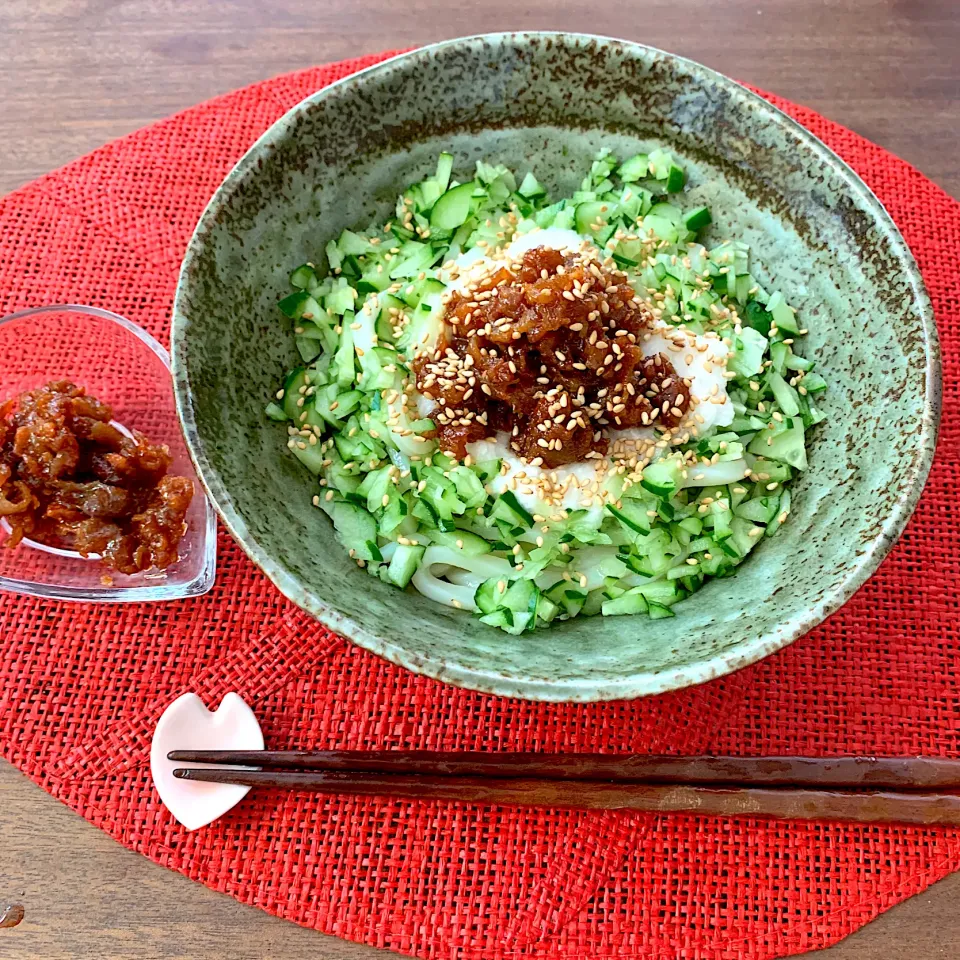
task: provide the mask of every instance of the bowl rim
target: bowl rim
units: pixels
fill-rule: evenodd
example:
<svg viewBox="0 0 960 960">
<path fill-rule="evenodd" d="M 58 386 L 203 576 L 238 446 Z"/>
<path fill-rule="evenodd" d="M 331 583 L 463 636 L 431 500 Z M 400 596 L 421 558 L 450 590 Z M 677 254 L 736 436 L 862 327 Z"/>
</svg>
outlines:
<svg viewBox="0 0 960 960">
<path fill-rule="evenodd" d="M 902 532 L 919 501 L 934 458 L 941 413 L 942 379 L 940 346 L 933 309 L 913 254 L 885 207 L 855 171 L 830 148 L 788 114 L 742 84 L 698 62 L 648 45 L 618 38 L 564 31 L 506 31 L 453 38 L 403 52 L 325 86 L 290 108 L 258 138 L 222 181 L 202 214 L 187 247 L 176 288 L 172 318 L 172 367 L 177 408 L 191 460 L 210 500 L 240 547 L 288 599 L 338 634 L 396 664 L 434 679 L 483 693 L 550 702 L 597 702 L 653 695 L 704 683 L 748 666 L 794 642 L 842 607 L 876 570 Z M 915 455 L 906 471 L 906 483 L 879 531 L 838 583 L 818 603 L 794 614 L 772 632 L 740 641 L 735 647 L 678 667 L 611 680 L 531 680 L 501 672 L 476 669 L 410 654 L 406 649 L 365 629 L 361 623 L 336 611 L 282 569 L 252 537 L 212 464 L 204 456 L 190 397 L 189 379 L 182 342 L 188 322 L 185 300 L 189 273 L 201 254 L 223 198 L 255 167 L 260 149 L 282 136 L 287 123 L 304 107 L 363 83 L 372 75 L 400 69 L 409 58 L 428 56 L 451 46 L 514 42 L 543 38 L 569 43 L 597 43 L 620 48 L 625 54 L 659 55 L 681 66 L 690 75 L 717 83 L 789 132 L 819 160 L 828 164 L 841 179 L 848 194 L 857 198 L 903 268 L 922 327 L 925 355 L 923 408 Z"/>
</svg>

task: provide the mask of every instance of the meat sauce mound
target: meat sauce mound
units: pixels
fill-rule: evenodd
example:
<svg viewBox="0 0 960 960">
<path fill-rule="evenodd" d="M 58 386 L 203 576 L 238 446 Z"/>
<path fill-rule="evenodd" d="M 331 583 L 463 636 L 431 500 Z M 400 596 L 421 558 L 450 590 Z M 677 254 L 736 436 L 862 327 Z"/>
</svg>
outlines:
<svg viewBox="0 0 960 960">
<path fill-rule="evenodd" d="M 539 246 L 526 252 L 517 266 L 504 265 L 474 287 L 452 296 L 446 307 L 442 335 L 433 354 L 421 354 L 413 362 L 417 390 L 438 403 L 432 415 L 440 448 L 463 459 L 467 444 L 503 430 L 511 434 L 511 446 L 524 460 L 551 468 L 607 453 L 607 442 L 602 431 L 657 425 L 670 430 L 682 424 L 690 407 L 689 381 L 680 378 L 664 353 L 645 358 L 642 343 L 654 324 L 652 315 L 622 274 L 586 257 Z"/>
<path fill-rule="evenodd" d="M 68 381 L 55 381 L 0 405 L 0 514 L 12 529 L 5 545 L 14 547 L 25 537 L 47 545 L 76 551 L 83 555 L 100 554 L 103 565 L 125 574 L 169 566 L 178 559 L 178 547 L 186 528 L 185 516 L 194 493 L 191 480 L 166 474 L 172 460 L 168 449 L 135 432 L 132 439 L 111 424 L 112 409 Z"/>
</svg>

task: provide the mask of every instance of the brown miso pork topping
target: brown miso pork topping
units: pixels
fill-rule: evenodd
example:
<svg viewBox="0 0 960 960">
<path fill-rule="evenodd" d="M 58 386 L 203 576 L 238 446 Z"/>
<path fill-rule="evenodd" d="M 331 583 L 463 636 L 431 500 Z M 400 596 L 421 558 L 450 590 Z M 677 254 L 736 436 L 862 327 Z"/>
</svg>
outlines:
<svg viewBox="0 0 960 960">
<path fill-rule="evenodd" d="M 76 551 L 83 555 L 100 554 L 104 565 L 125 574 L 166 567 L 178 560 L 178 547 L 186 528 L 185 517 L 195 490 L 190 479 L 166 475 L 172 460 L 167 446 L 153 444 L 137 431 L 131 439 L 111 424 L 112 409 L 68 381 L 55 381 L 0 405 L 0 514 L 12 530 L 4 545 L 14 547 L 25 537 L 50 546 Z"/>
<path fill-rule="evenodd" d="M 689 381 L 679 377 L 665 354 L 644 357 L 643 340 L 652 330 L 653 316 L 620 272 L 606 268 L 592 258 L 540 247 L 526 251 L 519 264 L 502 266 L 473 287 L 453 295 L 447 305 L 442 332 L 434 352 L 422 354 L 413 361 L 417 390 L 438 403 L 432 414 L 440 449 L 462 459 L 466 453 L 466 444 L 493 435 L 498 429 L 510 432 L 512 448 L 526 460 L 551 468 L 607 452 L 603 431 L 657 425 L 671 430 L 682 424 L 690 407 Z"/>
</svg>

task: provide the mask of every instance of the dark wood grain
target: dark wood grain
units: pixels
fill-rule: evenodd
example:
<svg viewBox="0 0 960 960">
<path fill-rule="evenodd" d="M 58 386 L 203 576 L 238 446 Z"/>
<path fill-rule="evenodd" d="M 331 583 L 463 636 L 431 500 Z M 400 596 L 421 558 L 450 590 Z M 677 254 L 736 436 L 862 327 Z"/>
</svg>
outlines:
<svg viewBox="0 0 960 960">
<path fill-rule="evenodd" d="M 314 771 L 280 770 L 256 771 L 236 769 L 182 768 L 173 770 L 175 778 L 199 782 L 244 785 L 262 789 L 307 791 L 335 794 L 502 805 L 593 810 L 625 810 L 661 813 L 690 812 L 708 816 L 739 816 L 945 826 L 960 827 L 960 797 L 957 793 L 852 791 L 780 787 L 707 786 L 683 784 L 614 782 L 595 780 L 560 780 L 415 774 L 361 773 L 340 770 Z"/>
<path fill-rule="evenodd" d="M 169 761 L 187 764 L 199 763 L 295 770 L 362 772 L 386 774 L 421 774 L 451 777 L 530 778 L 554 780 L 806 787 L 861 787 L 902 790 L 960 790 L 960 760 L 918 757 L 837 757 L 821 758 L 786 756 L 735 757 L 731 756 L 672 756 L 526 752 L 444 752 L 421 750 L 365 750 L 313 751 L 277 750 L 185 750 L 168 752 Z"/>
<path fill-rule="evenodd" d="M 545 28 L 579 30 L 622 36 L 667 48 L 815 109 L 909 160 L 955 196 L 960 195 L 960 152 L 956 147 L 960 115 L 960 18 L 955 0 L 725 0 L 718 2 L 597 0 L 589 5 L 571 0 L 486 0 L 481 6 L 426 0 L 326 0 L 322 4 L 284 0 L 138 0 L 4 0 L 0 5 L 0 194 L 115 138 L 208 97 L 275 74 L 327 61 L 484 30 Z M 211 960 L 224 956 L 222 931 L 229 930 L 232 960 L 372 960 L 384 953 L 320 936 L 213 893 L 122 848 L 8 767 L 0 764 L 0 901 L 22 903 L 27 915 L 18 927 L 0 930 L 1 960 L 126 960 L 131 957 Z M 889 960 L 893 957 L 954 958 L 960 956 L 960 873 L 893 910 L 837 947 L 814 955 L 825 960 Z"/>
<path fill-rule="evenodd" d="M 481 7 L 430 0 L 326 0 L 321 4 L 283 0 L 205 0 L 191 4 L 160 0 L 120 3 L 110 0 L 4 0 L 0 7 L 0 194 L 114 138 L 208 97 L 285 71 L 392 47 L 399 48 L 489 29 L 546 29 L 585 30 L 647 42 L 696 59 L 733 76 L 812 107 L 906 158 L 955 195 L 960 194 L 960 153 L 956 149 L 960 79 L 957 58 L 960 23 L 955 0 L 839 0 L 829 3 L 806 0 L 728 0 L 708 4 L 686 0 L 598 0 L 588 6 L 573 0 L 485 0 Z"/>
</svg>

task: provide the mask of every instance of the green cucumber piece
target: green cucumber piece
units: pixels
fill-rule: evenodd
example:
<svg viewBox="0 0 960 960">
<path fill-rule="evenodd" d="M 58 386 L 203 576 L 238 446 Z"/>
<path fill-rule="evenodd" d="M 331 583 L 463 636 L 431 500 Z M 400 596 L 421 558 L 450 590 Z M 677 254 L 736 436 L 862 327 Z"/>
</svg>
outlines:
<svg viewBox="0 0 960 960">
<path fill-rule="evenodd" d="M 540 591 L 532 580 L 526 579 L 520 579 L 511 582 L 501 603 L 516 614 L 528 613 L 533 614 L 536 610 L 536 606 Z"/>
<path fill-rule="evenodd" d="M 659 580 L 637 586 L 633 590 L 643 596 L 649 604 L 658 604 L 666 607 L 678 602 L 683 596 L 681 589 L 674 581 Z"/>
<path fill-rule="evenodd" d="M 312 445 L 307 442 L 302 450 L 297 442 L 289 449 L 305 467 L 313 473 L 319 475 L 323 472 L 326 454 L 321 451 L 321 444 L 316 444 Z"/>
<path fill-rule="evenodd" d="M 786 369 L 786 364 L 787 358 L 790 352 L 790 347 L 782 341 L 775 341 L 770 346 L 770 350 L 771 370 L 782 376 Z"/>
<path fill-rule="evenodd" d="M 650 152 L 648 159 L 648 168 L 651 175 L 657 180 L 664 181 L 668 178 L 670 167 L 673 163 L 672 155 L 667 151 L 659 148 Z"/>
<path fill-rule="evenodd" d="M 649 156 L 642 152 L 631 157 L 622 163 L 616 172 L 620 180 L 626 183 L 630 183 L 647 178 L 649 171 Z"/>
<path fill-rule="evenodd" d="M 490 588 L 491 581 L 485 581 L 478 590 L 478 595 L 483 588 L 487 588 L 483 595 L 475 600 L 482 613 L 483 606 L 497 601 L 496 606 L 480 618 L 483 622 L 498 626 L 512 634 L 519 634 L 528 629 L 533 629 L 540 604 L 541 593 L 532 580 L 523 579 L 511 582 L 505 593 L 501 594 L 495 580 Z"/>
<path fill-rule="evenodd" d="M 671 162 L 667 171 L 666 184 L 667 193 L 675 193 L 682 190 L 686 181 L 686 176 L 683 168 L 674 162 Z"/>
<path fill-rule="evenodd" d="M 719 541 L 727 539 L 732 534 L 731 523 L 733 514 L 726 500 L 715 500 L 710 505 L 709 514 L 713 522 L 713 534 L 715 539 Z"/>
<path fill-rule="evenodd" d="M 324 306 L 334 314 L 341 315 L 353 310 L 354 304 L 357 294 L 344 277 L 338 277 L 335 285 L 324 299 Z"/>
<path fill-rule="evenodd" d="M 779 330 L 793 334 L 799 334 L 799 328 L 794 311 L 788 306 L 782 294 L 778 291 L 770 296 L 767 305 L 767 309 L 770 313 Z"/>
<path fill-rule="evenodd" d="M 789 514 L 791 501 L 789 489 L 784 489 L 781 495 L 777 513 L 767 525 L 765 536 L 770 537 L 774 535 L 785 520 Z"/>
<path fill-rule="evenodd" d="M 517 192 L 526 199 L 531 200 L 546 196 L 546 190 L 538 181 L 532 172 L 528 172 L 518 188 Z"/>
<path fill-rule="evenodd" d="M 308 301 L 312 299 L 311 295 L 305 290 L 301 289 L 285 297 L 278 302 L 277 306 L 286 316 L 292 319 L 298 319 L 305 308 Z"/>
<path fill-rule="evenodd" d="M 309 364 L 316 360 L 323 353 L 323 348 L 320 342 L 316 339 L 303 336 L 295 336 L 295 344 L 297 349 L 303 362 Z"/>
<path fill-rule="evenodd" d="M 800 414 L 799 398 L 796 390 L 787 383 L 781 375 L 773 370 L 767 372 L 766 381 L 782 411 L 785 416 L 794 417 Z"/>
<path fill-rule="evenodd" d="M 330 463 L 323 471 L 330 487 L 334 488 L 345 496 L 356 493 L 360 482 L 357 476 L 345 468 L 344 462 L 336 450 L 328 450 L 326 456 Z"/>
<path fill-rule="evenodd" d="M 474 180 L 449 189 L 443 193 L 433 206 L 430 215 L 430 224 L 432 228 L 452 231 L 463 225 L 470 215 L 474 192 L 478 185 Z"/>
<path fill-rule="evenodd" d="M 734 350 L 728 359 L 727 369 L 744 377 L 752 377 L 762 371 L 764 356 L 767 346 L 767 338 L 751 327 L 746 327 L 734 338 Z"/>
<path fill-rule="evenodd" d="M 309 264 L 303 264 L 292 271 L 289 278 L 291 285 L 299 290 L 309 290 L 312 284 L 316 282 L 316 274 L 313 267 Z"/>
<path fill-rule="evenodd" d="M 408 240 L 399 250 L 389 272 L 390 278 L 394 280 L 404 280 L 414 278 L 431 267 L 437 256 L 435 248 L 431 244 Z"/>
<path fill-rule="evenodd" d="M 326 245 L 325 252 L 328 260 L 328 264 L 331 272 L 335 271 L 342 266 L 342 257 L 338 248 L 336 240 L 331 239 Z"/>
<path fill-rule="evenodd" d="M 527 528 L 532 527 L 534 523 L 532 515 L 521 505 L 512 491 L 506 489 L 497 497 L 493 508 L 490 513 L 491 519 L 505 521 L 512 526 L 519 526 Z"/>
<path fill-rule="evenodd" d="M 675 613 L 668 607 L 652 601 L 648 602 L 648 614 L 651 620 L 655 620 L 674 617 Z"/>
<path fill-rule="evenodd" d="M 662 217 L 651 214 L 646 215 L 642 220 L 641 225 L 644 231 L 648 233 L 652 231 L 655 236 L 660 239 L 669 243 L 674 243 L 678 242 L 679 236 L 679 231 L 677 227 L 673 222 Z"/>
<path fill-rule="evenodd" d="M 502 604 L 507 591 L 507 586 L 506 582 L 495 577 L 484 581 L 477 589 L 474 600 L 481 614 L 491 614 Z"/>
<path fill-rule="evenodd" d="M 788 354 L 785 363 L 786 368 L 791 371 L 804 372 L 812 371 L 814 367 L 814 362 L 796 354 L 791 351 Z"/>
<path fill-rule="evenodd" d="M 732 534 L 730 539 L 724 547 L 728 544 L 736 550 L 740 558 L 745 557 L 756 545 L 758 541 L 762 539 L 761 535 L 751 536 L 750 531 L 756 528 L 755 524 L 740 517 L 734 517 L 732 524 Z"/>
<path fill-rule="evenodd" d="M 357 491 L 359 495 L 366 498 L 366 509 L 372 514 L 382 508 L 382 501 L 383 497 L 396 489 L 391 482 L 391 466 L 380 468 L 366 474 Z"/>
<path fill-rule="evenodd" d="M 780 496 L 775 496 L 757 498 L 742 502 L 734 511 L 736 516 L 756 524 L 768 524 L 779 513 Z"/>
<path fill-rule="evenodd" d="M 426 547 L 403 544 L 399 543 L 387 569 L 387 576 L 390 582 L 402 588 L 407 586 L 420 563 Z"/>
<path fill-rule="evenodd" d="M 560 607 L 552 601 L 541 592 L 538 598 L 536 613 L 536 619 L 544 623 L 550 623 L 560 612 Z"/>
<path fill-rule="evenodd" d="M 622 503 L 620 507 L 607 503 L 607 509 L 621 524 L 630 535 L 636 535 L 645 536 L 649 534 L 651 527 L 650 517 L 646 514 L 646 504 L 627 501 Z"/>
<path fill-rule="evenodd" d="M 616 598 L 604 601 L 601 606 L 602 616 L 633 615 L 646 612 L 648 608 L 647 600 L 642 595 L 631 590 Z"/>
<path fill-rule="evenodd" d="M 747 448 L 750 453 L 786 463 L 799 470 L 807 469 L 807 462 L 803 421 L 798 418 L 788 418 L 781 423 L 777 423 L 773 428 L 760 431 Z"/>
<path fill-rule="evenodd" d="M 340 345 L 335 355 L 334 360 L 335 375 L 340 386 L 345 387 L 354 383 L 356 379 L 356 373 L 354 361 L 355 355 L 353 339 L 353 332 L 349 326 L 353 319 L 353 314 L 349 312 L 344 315 Z"/>
<path fill-rule="evenodd" d="M 341 233 L 338 239 L 337 244 L 339 251 L 344 258 L 351 256 L 360 256 L 370 252 L 371 246 L 368 239 L 361 236 L 349 230 L 344 229 Z"/>
<path fill-rule="evenodd" d="M 491 547 L 490 542 L 477 535 L 464 530 L 457 529 L 450 532 L 444 532 L 431 530 L 429 534 L 431 543 L 459 550 L 466 556 L 480 556 L 490 553 Z"/>
<path fill-rule="evenodd" d="M 302 412 L 303 403 L 299 407 L 297 401 L 305 395 L 300 392 L 300 387 L 305 387 L 308 383 L 306 367 L 297 367 L 288 373 L 283 383 L 283 409 L 288 419 L 294 420 L 299 423 L 299 416 Z"/>
<path fill-rule="evenodd" d="M 454 162 L 454 158 L 452 154 L 445 152 L 441 152 L 438 158 L 437 170 L 434 179 L 441 194 L 447 190 Z"/>
<path fill-rule="evenodd" d="M 362 507 L 351 502 L 335 501 L 326 508 L 334 524 L 337 538 L 348 551 L 353 549 L 355 558 L 367 561 L 382 562 L 382 556 L 377 545 L 377 525 L 374 516 Z"/>
<path fill-rule="evenodd" d="M 673 226 L 678 227 L 683 223 L 683 215 L 681 210 L 672 204 L 667 202 L 660 202 L 652 206 L 649 212 L 648 216 L 659 218 L 671 223 Z"/>
<path fill-rule="evenodd" d="M 696 232 L 712 223 L 712 217 L 709 207 L 702 206 L 690 211 L 684 216 L 683 223 L 688 231 Z"/>
<path fill-rule="evenodd" d="M 572 584 L 561 579 L 547 591 L 547 597 L 561 608 L 565 617 L 575 617 L 582 608 L 587 596 L 587 592 L 573 588 Z"/>
<path fill-rule="evenodd" d="M 679 489 L 682 482 L 682 467 L 679 460 L 674 457 L 653 462 L 644 468 L 641 483 L 643 488 L 661 498 L 669 498 Z"/>
<path fill-rule="evenodd" d="M 614 202 L 598 201 L 582 202 L 576 206 L 574 217 L 576 231 L 582 235 L 593 238 L 598 236 L 599 230 L 595 228 L 598 220 L 604 225 L 608 225 L 616 215 L 617 207 Z"/>
</svg>

